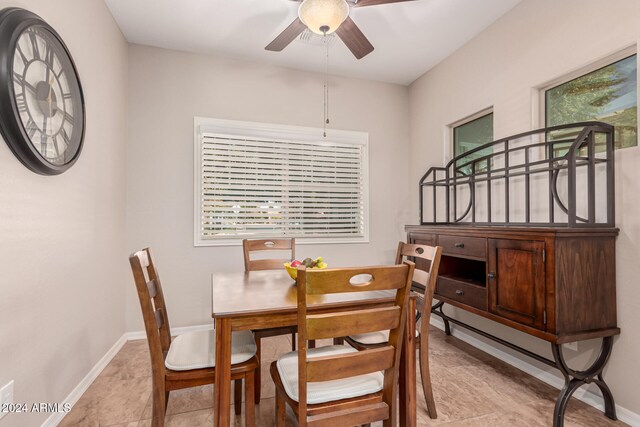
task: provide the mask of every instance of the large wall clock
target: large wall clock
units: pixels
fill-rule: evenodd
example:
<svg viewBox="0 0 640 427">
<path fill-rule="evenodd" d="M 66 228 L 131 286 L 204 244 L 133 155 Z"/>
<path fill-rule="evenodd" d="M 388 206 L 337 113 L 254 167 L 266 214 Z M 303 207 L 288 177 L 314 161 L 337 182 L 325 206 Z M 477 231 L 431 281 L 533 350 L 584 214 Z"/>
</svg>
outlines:
<svg viewBox="0 0 640 427">
<path fill-rule="evenodd" d="M 75 163 L 81 152 L 85 130 L 85 112 L 83 92 L 75 65 L 67 48 L 55 30 L 36 14 L 20 8 L 8 8 L 0 12 L 0 132 L 14 154 L 27 167 L 38 174 L 53 175 L 62 173 Z"/>
</svg>

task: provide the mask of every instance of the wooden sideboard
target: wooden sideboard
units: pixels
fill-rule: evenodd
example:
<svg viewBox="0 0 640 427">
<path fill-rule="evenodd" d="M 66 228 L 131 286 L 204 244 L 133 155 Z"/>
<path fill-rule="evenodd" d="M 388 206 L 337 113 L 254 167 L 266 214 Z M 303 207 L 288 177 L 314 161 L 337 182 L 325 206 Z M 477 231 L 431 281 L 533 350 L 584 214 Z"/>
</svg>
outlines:
<svg viewBox="0 0 640 427">
<path fill-rule="evenodd" d="M 439 300 L 554 343 L 563 343 L 615 335 L 620 332 L 616 322 L 615 243 L 618 230 L 614 228 L 593 229 L 489 227 L 455 225 L 451 226 L 407 226 L 408 242 L 442 246 L 443 253 L 435 296 Z"/>
<path fill-rule="evenodd" d="M 578 228 L 556 227 L 472 226 L 461 225 L 426 225 L 406 226 L 407 242 L 441 246 L 443 250 L 435 296 L 440 302 L 434 306 L 433 313 L 440 316 L 445 323 L 446 332 L 450 334 L 450 322 L 464 327 L 561 370 L 566 380 L 566 384 L 557 401 L 554 416 L 554 425 L 561 426 L 568 401 L 574 391 L 583 384 L 594 383 L 600 387 L 604 397 L 606 416 L 615 419 L 615 408 L 612 394 L 602 378 L 602 371 L 610 354 L 614 336 L 620 333 L 616 319 L 615 242 L 619 229 L 607 227 Z M 442 311 L 445 303 L 495 321 L 551 343 L 554 357 L 553 361 L 484 332 L 447 315 Z M 604 338 L 600 355 L 592 366 L 583 371 L 572 371 L 564 362 L 561 344 L 594 338 Z M 416 268 L 424 268 L 418 259 Z"/>
</svg>

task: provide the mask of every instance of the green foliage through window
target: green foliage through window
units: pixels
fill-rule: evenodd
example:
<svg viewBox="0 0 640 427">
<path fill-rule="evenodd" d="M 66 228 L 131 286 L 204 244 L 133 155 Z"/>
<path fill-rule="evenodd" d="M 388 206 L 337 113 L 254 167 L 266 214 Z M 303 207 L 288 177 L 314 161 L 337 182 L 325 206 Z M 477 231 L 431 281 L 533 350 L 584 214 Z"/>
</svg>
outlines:
<svg viewBox="0 0 640 427">
<path fill-rule="evenodd" d="M 604 122 L 615 126 L 615 148 L 623 148 L 637 145 L 637 65 L 636 54 L 547 90 L 545 94 L 545 105 L 546 109 L 545 122 L 547 127 L 558 125 L 595 120 Z M 563 140 L 575 138 L 581 129 L 571 129 L 550 133 L 549 140 Z M 567 144 L 558 144 L 554 150 L 554 157 L 566 153 Z"/>
</svg>

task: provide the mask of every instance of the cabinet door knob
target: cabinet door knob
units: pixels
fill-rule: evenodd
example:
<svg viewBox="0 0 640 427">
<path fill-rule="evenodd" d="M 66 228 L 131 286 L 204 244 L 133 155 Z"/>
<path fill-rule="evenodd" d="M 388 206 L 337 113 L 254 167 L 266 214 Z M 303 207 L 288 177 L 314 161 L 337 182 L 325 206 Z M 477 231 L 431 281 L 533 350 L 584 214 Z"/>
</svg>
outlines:
<svg viewBox="0 0 640 427">
<path fill-rule="evenodd" d="M 457 296 L 458 295 L 460 296 L 464 295 L 464 291 L 460 290 L 456 290 L 455 292 Z"/>
<path fill-rule="evenodd" d="M 493 280 L 495 277 L 495 273 L 493 272 L 489 272 L 488 274 L 488 278 L 491 280 Z"/>
<path fill-rule="evenodd" d="M 456 243 L 453 245 L 457 248 L 463 248 L 465 247 L 464 243 Z"/>
</svg>

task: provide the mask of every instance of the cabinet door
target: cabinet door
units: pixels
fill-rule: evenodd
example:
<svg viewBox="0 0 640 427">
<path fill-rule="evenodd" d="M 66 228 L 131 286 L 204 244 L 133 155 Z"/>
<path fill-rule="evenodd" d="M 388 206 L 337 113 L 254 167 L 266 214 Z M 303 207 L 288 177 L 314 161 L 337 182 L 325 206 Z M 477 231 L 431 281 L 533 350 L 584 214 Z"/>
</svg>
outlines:
<svg viewBox="0 0 640 427">
<path fill-rule="evenodd" d="M 544 241 L 528 241 L 501 239 L 490 239 L 488 259 L 489 311 L 500 316 L 523 324 L 545 330 L 545 290 Z"/>
</svg>

